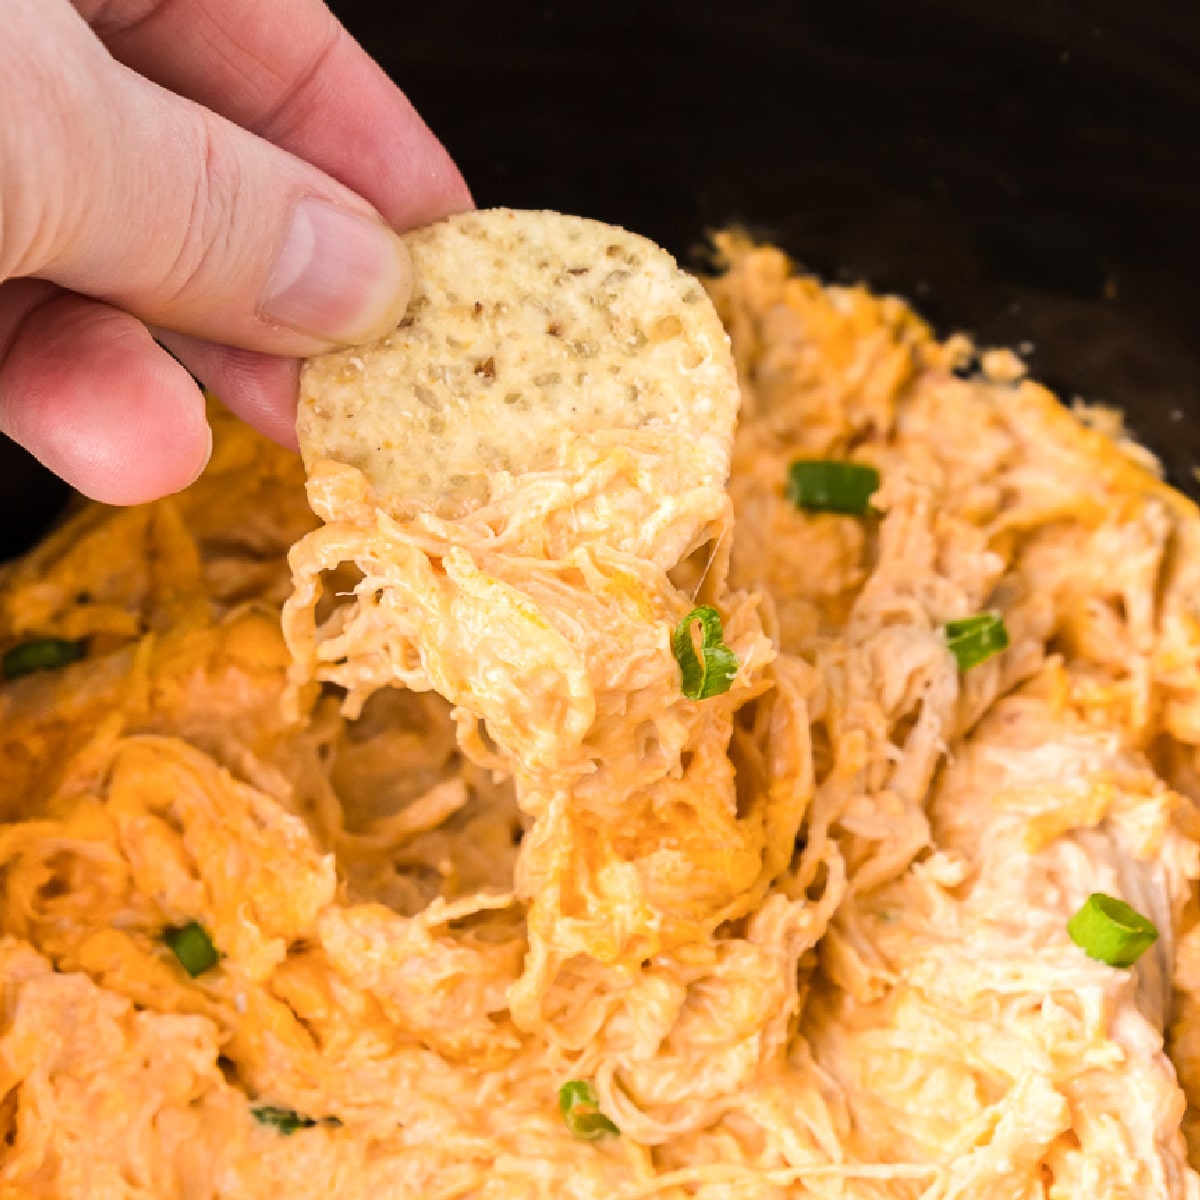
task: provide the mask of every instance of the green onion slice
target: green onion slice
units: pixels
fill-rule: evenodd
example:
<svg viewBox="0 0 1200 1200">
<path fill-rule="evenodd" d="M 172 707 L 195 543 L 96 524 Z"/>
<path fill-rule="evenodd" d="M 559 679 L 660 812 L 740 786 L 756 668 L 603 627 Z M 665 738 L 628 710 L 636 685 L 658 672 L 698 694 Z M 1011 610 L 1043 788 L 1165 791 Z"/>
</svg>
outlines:
<svg viewBox="0 0 1200 1200">
<path fill-rule="evenodd" d="M 1007 648 L 1009 644 L 1009 635 L 1001 617 L 994 614 L 982 614 L 948 622 L 945 627 L 947 645 L 956 658 L 960 671 L 967 671 Z"/>
<path fill-rule="evenodd" d="M 0 660 L 0 670 L 5 680 L 10 680 L 39 671 L 60 668 L 83 658 L 85 651 L 83 642 L 47 637 L 30 640 L 10 648 Z"/>
<path fill-rule="evenodd" d="M 164 941 L 190 976 L 194 978 L 215 966 L 219 959 L 219 955 L 208 934 L 199 923 L 194 921 L 182 927 L 168 930 L 164 935 Z"/>
<path fill-rule="evenodd" d="M 789 465 L 786 491 L 788 498 L 797 508 L 810 512 L 827 512 L 866 517 L 870 510 L 870 497 L 880 488 L 881 478 L 878 469 L 864 464 L 834 460 L 796 460 Z"/>
<path fill-rule="evenodd" d="M 1129 968 L 1158 939 L 1158 931 L 1151 922 L 1122 900 L 1100 893 L 1093 893 L 1068 922 L 1067 931 L 1070 937 L 1089 957 L 1117 968 Z"/>
<path fill-rule="evenodd" d="M 559 1110 L 570 1132 L 579 1140 L 593 1141 L 620 1134 L 620 1129 L 598 1109 L 599 1101 L 592 1084 L 584 1080 L 571 1080 L 561 1086 L 558 1097 Z"/>
<path fill-rule="evenodd" d="M 315 1119 L 298 1113 L 292 1109 L 268 1105 L 251 1107 L 252 1116 L 260 1124 L 274 1128 L 286 1137 L 302 1129 L 312 1128 L 319 1123 Z"/>
<path fill-rule="evenodd" d="M 716 609 L 707 605 L 694 608 L 678 624 L 672 634 L 671 647 L 681 672 L 681 689 L 685 697 L 691 700 L 701 700 L 722 694 L 730 690 L 739 667 L 737 656 L 724 644 L 722 622 Z M 700 626 L 701 648 L 698 656 L 693 637 L 693 628 L 698 621 Z"/>
</svg>

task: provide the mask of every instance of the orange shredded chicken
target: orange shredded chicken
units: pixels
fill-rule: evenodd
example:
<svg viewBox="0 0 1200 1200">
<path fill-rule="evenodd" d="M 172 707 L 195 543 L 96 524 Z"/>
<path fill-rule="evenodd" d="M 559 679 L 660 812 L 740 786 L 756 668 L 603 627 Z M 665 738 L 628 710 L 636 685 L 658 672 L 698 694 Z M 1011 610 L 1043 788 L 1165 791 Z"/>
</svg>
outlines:
<svg viewBox="0 0 1200 1200">
<path fill-rule="evenodd" d="M 955 375 L 966 341 L 939 342 L 903 302 L 796 276 L 783 253 L 726 237 L 727 271 L 707 285 L 731 336 L 744 398 L 728 489 L 681 488 L 648 434 L 592 446 L 464 518 L 397 523 L 372 508 L 354 471 L 329 464 L 305 483 L 300 463 L 212 406 L 216 452 L 203 478 L 181 495 L 128 511 L 83 504 L 28 557 L 0 568 L 0 652 L 37 637 L 84 640 L 83 659 L 0 685 L 0 1200 L 237 1200 L 381 1196 L 427 1200 L 784 1200 L 1200 1200 L 1184 1137 L 1200 1153 L 1200 931 L 1200 517 L 1107 416 L 1069 413 L 1000 351 L 970 380 Z M 1131 971 L 1094 962 L 1067 936 L 1067 919 L 1095 891 L 1121 896 L 1155 923 L 1160 938 Z M 684 698 L 669 633 L 695 603 L 718 607 L 739 673 L 723 696 Z M 797 510 L 785 488 L 796 458 L 851 459 L 878 468 L 883 482 L 867 518 Z M 945 622 L 987 611 L 1003 615 L 1009 648 L 964 672 L 946 644 Z M 558 1091 L 584 1079 L 619 1134 L 580 1141 L 561 1118 Z M 191 977 L 163 938 L 195 921 L 219 953 L 216 966 Z"/>
</svg>

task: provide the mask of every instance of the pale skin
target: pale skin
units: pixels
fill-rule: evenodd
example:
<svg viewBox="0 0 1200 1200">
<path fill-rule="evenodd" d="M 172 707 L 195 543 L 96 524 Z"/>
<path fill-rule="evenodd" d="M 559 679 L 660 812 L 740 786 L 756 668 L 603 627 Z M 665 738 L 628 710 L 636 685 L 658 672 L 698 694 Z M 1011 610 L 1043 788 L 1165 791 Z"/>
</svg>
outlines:
<svg viewBox="0 0 1200 1200">
<path fill-rule="evenodd" d="M 405 97 L 317 0 L 0 0 L 4 33 L 0 40 L 0 428 L 85 494 L 112 504 L 139 503 L 183 488 L 203 469 L 211 446 L 202 397 L 189 370 L 259 431 L 292 447 L 299 357 L 373 339 L 400 319 L 411 289 L 410 264 L 396 232 L 472 206 L 458 169 Z"/>
</svg>

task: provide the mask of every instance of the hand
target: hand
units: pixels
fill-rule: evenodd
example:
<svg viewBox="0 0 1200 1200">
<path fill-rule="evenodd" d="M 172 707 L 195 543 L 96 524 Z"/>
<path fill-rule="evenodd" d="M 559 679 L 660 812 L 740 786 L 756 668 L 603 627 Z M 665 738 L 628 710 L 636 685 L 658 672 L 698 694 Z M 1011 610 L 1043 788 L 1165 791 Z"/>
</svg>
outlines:
<svg viewBox="0 0 1200 1200">
<path fill-rule="evenodd" d="M 184 487 L 202 470 L 211 446 L 202 397 L 182 363 L 256 428 L 292 446 L 298 357 L 377 336 L 398 321 L 412 287 L 407 253 L 394 232 L 471 206 L 470 196 L 455 166 L 410 105 L 318 0 L 74 0 L 2 0 L 4 33 L 0 40 L 0 427 L 53 470 L 93 498 L 116 504 L 138 503 Z"/>
</svg>

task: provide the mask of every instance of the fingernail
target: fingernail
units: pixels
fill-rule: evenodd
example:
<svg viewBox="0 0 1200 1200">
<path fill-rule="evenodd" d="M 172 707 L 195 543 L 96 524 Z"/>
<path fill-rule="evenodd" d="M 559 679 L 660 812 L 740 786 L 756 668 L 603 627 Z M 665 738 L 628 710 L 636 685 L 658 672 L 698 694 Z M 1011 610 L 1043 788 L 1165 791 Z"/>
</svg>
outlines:
<svg viewBox="0 0 1200 1200">
<path fill-rule="evenodd" d="M 190 482 L 195 482 L 204 472 L 210 463 L 213 451 L 213 434 L 211 426 L 206 423 L 205 430 L 207 437 L 207 445 L 202 462 L 198 466 Z"/>
<path fill-rule="evenodd" d="M 340 345 L 360 343 L 382 335 L 394 328 L 404 314 L 412 290 L 411 261 L 402 239 L 380 221 L 359 215 L 323 200 L 307 197 L 296 202 L 287 235 L 271 272 L 259 311 L 264 320 Z"/>
</svg>

